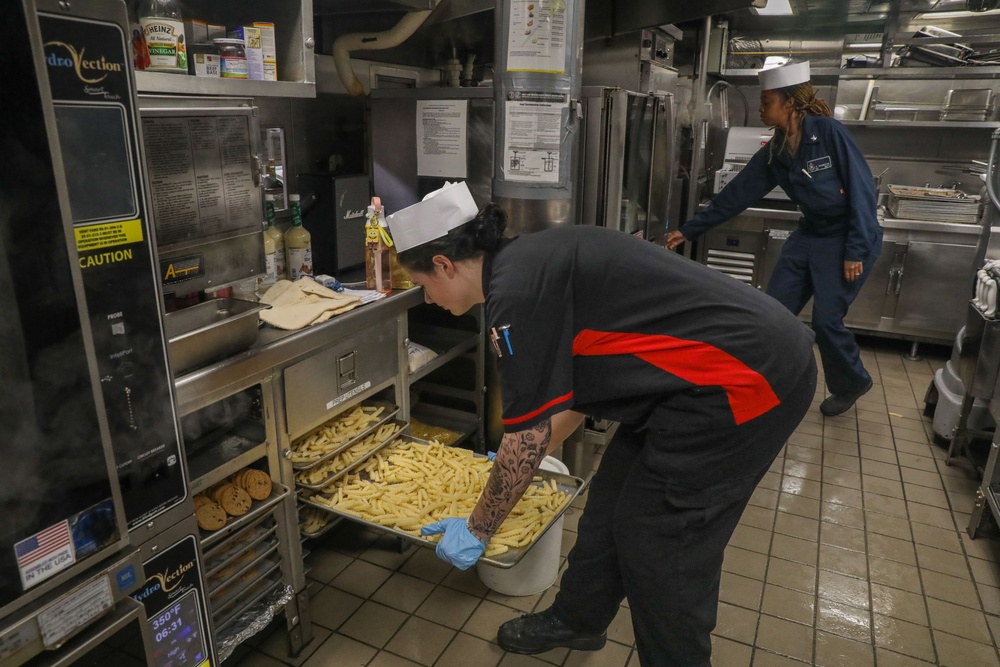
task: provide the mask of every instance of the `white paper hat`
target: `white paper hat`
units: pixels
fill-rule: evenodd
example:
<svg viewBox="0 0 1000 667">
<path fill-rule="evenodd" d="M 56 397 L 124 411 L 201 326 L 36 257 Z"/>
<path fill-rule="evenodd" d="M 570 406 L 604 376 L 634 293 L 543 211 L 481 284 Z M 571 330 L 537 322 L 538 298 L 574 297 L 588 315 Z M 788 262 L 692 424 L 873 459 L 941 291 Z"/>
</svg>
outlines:
<svg viewBox="0 0 1000 667">
<path fill-rule="evenodd" d="M 810 69 L 809 62 L 800 62 L 763 70 L 758 73 L 759 83 L 761 90 L 772 90 L 809 82 L 810 78 Z"/>
<path fill-rule="evenodd" d="M 397 252 L 401 252 L 444 236 L 452 229 L 471 221 L 477 214 L 479 210 L 465 182 L 446 183 L 443 187 L 428 194 L 419 202 L 386 217 Z"/>
</svg>

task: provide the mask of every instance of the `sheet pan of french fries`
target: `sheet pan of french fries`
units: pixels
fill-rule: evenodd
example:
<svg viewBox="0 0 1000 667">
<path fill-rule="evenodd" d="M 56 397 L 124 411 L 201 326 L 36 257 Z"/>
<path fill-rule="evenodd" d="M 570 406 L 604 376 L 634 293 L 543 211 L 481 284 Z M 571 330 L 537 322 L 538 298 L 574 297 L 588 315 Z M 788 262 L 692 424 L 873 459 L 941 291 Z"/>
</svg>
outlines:
<svg viewBox="0 0 1000 667">
<path fill-rule="evenodd" d="M 392 442 L 394 437 L 400 434 L 407 426 L 406 422 L 394 418 L 379 425 L 365 436 L 354 441 L 352 445 L 343 449 L 336 455 L 313 467 L 295 472 L 296 486 L 302 488 L 316 490 L 322 489 L 359 466 L 367 458 Z"/>
<path fill-rule="evenodd" d="M 398 413 L 399 408 L 391 403 L 376 401 L 366 401 L 345 411 L 292 442 L 289 455 L 293 468 L 297 470 L 311 469 L 338 455 L 369 434 Z"/>
<path fill-rule="evenodd" d="M 307 505 L 346 517 L 426 546 L 434 546 L 440 536 L 420 537 L 420 527 L 447 517 L 469 517 L 485 485 L 493 464 L 486 458 L 464 449 L 444 446 L 434 441 L 425 442 L 403 434 L 352 471 L 317 491 L 302 490 L 299 499 Z M 495 567 L 508 568 L 516 564 L 569 506 L 584 485 L 584 481 L 574 476 L 539 470 L 529 488 L 488 545 L 482 560 Z"/>
</svg>

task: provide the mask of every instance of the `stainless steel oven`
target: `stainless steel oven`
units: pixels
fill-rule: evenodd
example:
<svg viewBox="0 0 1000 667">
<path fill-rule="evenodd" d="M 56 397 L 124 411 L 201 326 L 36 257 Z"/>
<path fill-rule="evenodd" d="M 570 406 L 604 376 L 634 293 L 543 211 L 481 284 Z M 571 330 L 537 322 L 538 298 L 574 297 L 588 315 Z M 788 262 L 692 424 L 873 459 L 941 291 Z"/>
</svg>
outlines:
<svg viewBox="0 0 1000 667">
<path fill-rule="evenodd" d="M 138 117 L 125 3 L 102 0 L 16 0 L 6 6 L 2 19 L 8 56 L 0 64 L 5 90 L 0 139 L 10 171 L 0 182 L 0 350 L 0 430 L 4 435 L 5 460 L 0 472 L 0 665 L 70 665 L 118 633 L 133 632 L 140 638 L 133 658 L 158 666 L 144 606 L 132 597 L 146 581 L 142 545 L 193 514 L 163 330 L 162 304 Z"/>
</svg>

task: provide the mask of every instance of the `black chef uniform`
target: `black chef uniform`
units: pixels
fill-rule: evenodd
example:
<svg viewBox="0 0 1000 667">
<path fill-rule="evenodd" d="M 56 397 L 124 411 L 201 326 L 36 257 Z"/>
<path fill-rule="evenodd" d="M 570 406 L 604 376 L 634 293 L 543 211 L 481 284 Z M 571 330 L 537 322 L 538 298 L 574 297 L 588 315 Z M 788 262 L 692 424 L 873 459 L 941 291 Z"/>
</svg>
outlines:
<svg viewBox="0 0 1000 667">
<path fill-rule="evenodd" d="M 805 413 L 815 393 L 816 374 L 811 331 L 778 302 L 745 284 L 637 238 L 603 228 L 578 226 L 539 232 L 508 241 L 484 266 L 487 324 L 501 372 L 505 431 L 520 432 L 566 409 L 621 423 L 593 478 L 576 542 L 554 604 L 556 615 L 580 632 L 599 633 L 607 628 L 627 595 L 640 657 L 643 665 L 710 666 L 710 634 L 715 625 L 722 560 L 725 547 L 755 487 Z"/>
</svg>

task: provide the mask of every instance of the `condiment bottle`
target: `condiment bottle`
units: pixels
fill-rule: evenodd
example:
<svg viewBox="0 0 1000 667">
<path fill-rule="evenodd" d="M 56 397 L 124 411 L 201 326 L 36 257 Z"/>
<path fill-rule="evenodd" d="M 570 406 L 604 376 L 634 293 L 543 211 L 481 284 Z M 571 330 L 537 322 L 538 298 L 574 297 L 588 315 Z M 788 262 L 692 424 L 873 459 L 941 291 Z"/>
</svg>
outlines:
<svg viewBox="0 0 1000 667">
<path fill-rule="evenodd" d="M 392 240 L 385 227 L 384 216 L 384 211 L 379 197 L 373 197 L 367 211 L 365 250 L 366 282 L 367 288 L 388 294 L 392 290 L 391 265 L 389 249 L 392 245 Z"/>
<path fill-rule="evenodd" d="M 297 280 L 303 274 L 312 275 L 313 271 L 312 262 L 311 234 L 303 226 L 299 194 L 290 194 L 288 198 L 290 202 L 292 211 L 292 225 L 284 236 L 285 249 L 287 262 L 288 278 L 293 281 Z"/>
<path fill-rule="evenodd" d="M 142 30 L 148 56 L 148 70 L 153 71 L 170 72 L 186 74 L 188 70 L 182 13 L 178 0 L 140 0 L 137 9 L 137 18 Z"/>
<path fill-rule="evenodd" d="M 267 227 L 265 231 L 265 237 L 270 237 L 273 242 L 273 260 L 276 280 L 287 279 L 284 236 L 276 224 L 275 207 L 274 203 L 275 199 L 275 195 L 265 195 L 265 218 L 267 223 Z"/>
</svg>

